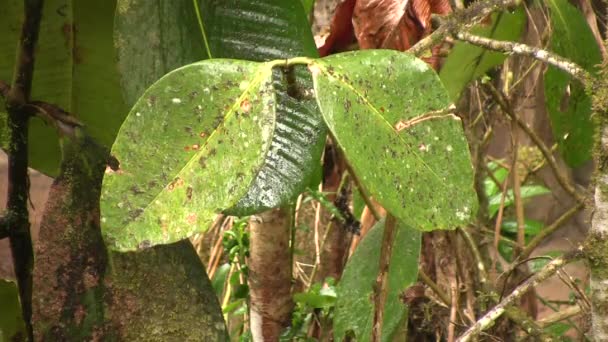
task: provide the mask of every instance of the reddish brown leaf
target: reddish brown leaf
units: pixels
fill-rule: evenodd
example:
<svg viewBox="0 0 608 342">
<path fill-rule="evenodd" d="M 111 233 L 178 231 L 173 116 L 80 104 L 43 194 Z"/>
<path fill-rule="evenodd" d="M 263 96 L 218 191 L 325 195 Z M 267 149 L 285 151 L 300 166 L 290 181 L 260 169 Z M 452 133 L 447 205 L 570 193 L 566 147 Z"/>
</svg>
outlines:
<svg viewBox="0 0 608 342">
<path fill-rule="evenodd" d="M 451 8 L 448 0 L 358 0 L 355 6 L 353 21 L 356 36 L 359 41 L 361 48 L 387 48 L 405 51 L 431 31 L 431 14 L 446 14 L 450 12 Z"/>
<path fill-rule="evenodd" d="M 353 16 L 353 22 L 355 33 L 361 49 L 369 49 L 382 47 L 389 36 L 398 26 L 404 14 L 407 1 L 401 0 L 358 0 L 355 5 Z"/>
<path fill-rule="evenodd" d="M 359 0 L 355 4 L 353 16 L 353 23 L 356 37 L 362 49 L 385 48 L 405 51 L 425 36 L 431 32 L 431 14 L 438 14 L 443 15 L 452 11 L 449 0 Z M 435 67 L 438 65 L 435 57 L 431 57 L 427 62 Z"/>
<path fill-rule="evenodd" d="M 333 52 L 339 51 L 344 49 L 354 41 L 354 32 L 352 20 L 356 0 L 345 0 L 337 5 L 330 27 L 330 32 L 325 41 L 318 49 L 320 56 L 323 57 L 328 55 Z"/>
</svg>

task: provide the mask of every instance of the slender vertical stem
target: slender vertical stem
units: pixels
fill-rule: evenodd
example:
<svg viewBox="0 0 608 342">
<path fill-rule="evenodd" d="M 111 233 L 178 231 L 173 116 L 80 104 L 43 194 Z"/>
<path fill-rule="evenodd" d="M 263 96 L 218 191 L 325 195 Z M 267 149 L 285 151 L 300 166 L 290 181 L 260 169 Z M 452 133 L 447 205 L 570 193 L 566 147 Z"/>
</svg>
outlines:
<svg viewBox="0 0 608 342">
<path fill-rule="evenodd" d="M 23 318 L 26 324 L 28 339 L 33 342 L 33 331 L 31 322 L 32 306 L 31 302 L 32 288 L 33 251 L 27 207 L 29 187 L 28 172 L 28 148 L 27 143 L 29 114 L 24 110 L 24 106 L 30 100 L 30 96 L 33 76 L 35 48 L 37 43 L 43 4 L 43 0 L 24 0 L 24 18 L 16 61 L 14 77 L 6 100 L 8 115 L 7 125 L 10 130 L 10 139 L 8 149 L 8 172 L 7 211 L 10 216 L 10 222 L 9 237 L 21 302 Z"/>
<path fill-rule="evenodd" d="M 372 341 L 377 342 L 381 341 L 381 337 L 383 322 L 384 309 L 388 291 L 388 273 L 391 255 L 396 233 L 396 226 L 397 220 L 393 215 L 388 214 L 386 219 L 380 256 L 379 269 L 374 290 L 374 318 L 372 332 Z"/>
</svg>

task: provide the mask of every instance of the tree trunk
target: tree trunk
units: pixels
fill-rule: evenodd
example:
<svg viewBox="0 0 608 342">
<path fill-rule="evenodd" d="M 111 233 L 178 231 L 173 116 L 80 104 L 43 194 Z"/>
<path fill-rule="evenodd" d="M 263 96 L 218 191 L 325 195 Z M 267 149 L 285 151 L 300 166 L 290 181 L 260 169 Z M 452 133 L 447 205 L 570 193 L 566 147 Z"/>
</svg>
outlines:
<svg viewBox="0 0 608 342">
<path fill-rule="evenodd" d="M 608 253 L 605 253 L 608 249 L 608 172 L 606 161 L 608 157 L 608 127 L 603 127 L 601 134 L 597 158 L 598 166 L 595 191 L 595 210 L 593 216 L 591 229 L 588 237 L 586 249 L 586 254 L 588 258 L 591 273 L 590 282 L 592 310 L 592 336 L 595 341 L 604 341 L 608 340 Z"/>
<path fill-rule="evenodd" d="M 106 250 L 100 232 L 98 203 L 107 152 L 85 139 L 81 141 L 64 143 L 64 154 L 61 172 L 52 186 L 42 222 L 34 269 L 33 317 L 35 340 L 63 341 L 88 340 L 161 341 L 167 340 L 218 341 L 228 338 L 218 302 L 204 269 L 188 240 L 165 246 L 159 246 L 135 253 L 114 253 Z"/>
<path fill-rule="evenodd" d="M 292 281 L 290 248 L 289 244 L 290 238 L 290 222 L 289 209 L 272 209 L 250 219 L 251 241 L 249 264 L 250 308 L 251 319 L 250 327 L 254 341 L 278 341 L 283 329 L 289 325 L 293 303 L 291 295 L 291 285 Z"/>
</svg>

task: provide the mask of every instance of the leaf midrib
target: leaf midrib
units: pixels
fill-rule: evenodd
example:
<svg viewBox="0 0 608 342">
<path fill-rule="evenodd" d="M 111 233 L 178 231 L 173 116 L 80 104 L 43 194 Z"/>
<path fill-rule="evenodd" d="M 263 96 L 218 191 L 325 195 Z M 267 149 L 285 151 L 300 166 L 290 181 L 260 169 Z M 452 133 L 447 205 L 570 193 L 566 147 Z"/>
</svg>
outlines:
<svg viewBox="0 0 608 342">
<path fill-rule="evenodd" d="M 367 98 L 351 84 L 346 82 L 342 79 L 332 75 L 340 73 L 334 69 L 333 74 L 328 71 L 325 65 L 320 62 L 314 62 L 315 65 L 319 66 L 321 71 L 326 75 L 336 80 L 342 84 L 354 93 L 363 100 L 367 107 L 369 107 L 381 120 L 385 125 L 389 127 L 390 131 L 394 133 L 403 144 L 405 146 L 407 146 L 407 142 L 403 139 L 402 135 L 395 132 L 393 125 L 382 115 L 381 115 L 379 110 L 375 108 Z M 409 149 L 412 153 L 442 184 L 443 181 L 434 171 L 415 150 Z M 344 76 L 343 74 L 340 75 Z M 412 125 L 415 126 L 416 124 Z"/>
<path fill-rule="evenodd" d="M 268 67 L 268 63 L 259 64 L 257 74 L 248 86 L 237 99 L 233 104 L 228 112 L 224 117 L 224 119 L 220 125 L 218 125 L 205 141 L 198 152 L 172 177 L 174 179 L 179 176 L 195 162 L 203 156 L 203 152 L 207 152 L 206 148 L 211 140 L 217 135 L 221 126 L 224 126 L 227 121 L 231 119 L 240 106 L 240 104 L 255 86 L 260 85 L 266 72 L 272 75 L 272 68 Z M 153 205 L 165 191 L 166 186 L 165 184 L 149 203 L 143 209 L 144 216 L 151 205 Z M 124 227 L 127 228 L 137 221 L 132 220 Z M 266 155 L 267 151 L 262 154 Z"/>
</svg>

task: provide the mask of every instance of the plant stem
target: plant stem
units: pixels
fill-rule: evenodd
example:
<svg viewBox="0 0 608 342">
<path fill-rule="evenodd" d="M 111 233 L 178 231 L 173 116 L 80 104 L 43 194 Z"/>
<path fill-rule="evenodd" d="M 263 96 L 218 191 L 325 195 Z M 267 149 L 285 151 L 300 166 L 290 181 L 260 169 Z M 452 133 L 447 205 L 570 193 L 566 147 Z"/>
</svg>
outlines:
<svg viewBox="0 0 608 342">
<path fill-rule="evenodd" d="M 8 116 L 7 125 L 10 131 L 10 139 L 8 147 L 8 173 L 7 210 L 10 220 L 8 232 L 22 309 L 22 314 L 24 319 L 29 340 L 33 342 L 33 332 L 31 319 L 32 309 L 32 287 L 33 251 L 28 214 L 28 196 L 29 192 L 28 165 L 28 127 L 29 115 L 25 107 L 30 99 L 34 68 L 34 58 L 42 14 L 43 0 L 25 0 L 24 5 L 24 17 L 16 60 L 16 65 L 13 79 L 10 89 L 3 88 L 2 94 L 6 94 L 6 100 Z"/>
<path fill-rule="evenodd" d="M 569 219 L 582 209 L 585 205 L 582 203 L 578 203 L 553 222 L 550 226 L 544 228 L 528 243 L 519 256 L 519 259 L 522 260 L 528 258 L 541 242 L 543 242 L 546 237 L 555 231 L 565 223 Z"/>
<path fill-rule="evenodd" d="M 372 329 L 372 341 L 377 342 L 381 341 L 382 330 L 385 304 L 389 288 L 388 279 L 388 273 L 392 251 L 396 233 L 397 220 L 393 215 L 388 214 L 386 219 L 380 256 L 379 269 L 374 290 L 374 317 Z"/>
<path fill-rule="evenodd" d="M 451 299 L 433 280 L 421 269 L 419 269 L 418 272 L 419 279 L 433 290 L 433 291 L 445 305 L 449 307 L 451 303 Z"/>
<path fill-rule="evenodd" d="M 495 40 L 471 34 L 467 32 L 456 32 L 455 38 L 474 45 L 480 46 L 486 49 L 510 54 L 514 54 L 531 57 L 553 66 L 569 74 L 580 81 L 583 85 L 591 85 L 593 78 L 588 72 L 574 62 L 548 51 L 516 42 Z"/>
<path fill-rule="evenodd" d="M 555 259 L 538 272 L 529 278 L 516 288 L 498 304 L 488 312 L 464 333 L 457 341 L 462 342 L 473 341 L 484 330 L 492 325 L 498 317 L 504 313 L 507 307 L 519 299 L 532 287 L 537 285 L 555 274 L 560 268 L 569 263 L 582 257 L 582 249 L 581 248 L 568 253 L 561 257 Z"/>
<path fill-rule="evenodd" d="M 444 18 L 443 24 L 428 36 L 422 39 L 407 51 L 417 56 L 420 56 L 429 49 L 444 39 L 452 33 L 469 27 L 481 21 L 493 12 L 515 6 L 522 2 L 520 0 L 490 0 L 486 1 L 478 1 L 473 3 L 465 9 L 456 11 Z"/>
<path fill-rule="evenodd" d="M 574 187 L 560 170 L 551 151 L 531 128 L 517 115 L 512 111 L 510 109 L 506 101 L 506 98 L 504 94 L 496 89 L 491 83 L 486 83 L 486 89 L 488 89 L 495 100 L 501 108 L 504 113 L 511 119 L 515 121 L 519 126 L 530 138 L 539 149 L 553 172 L 558 182 L 566 192 L 568 192 L 578 203 L 585 203 L 585 198 L 578 193 Z"/>
</svg>

